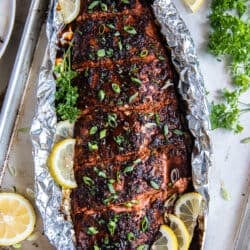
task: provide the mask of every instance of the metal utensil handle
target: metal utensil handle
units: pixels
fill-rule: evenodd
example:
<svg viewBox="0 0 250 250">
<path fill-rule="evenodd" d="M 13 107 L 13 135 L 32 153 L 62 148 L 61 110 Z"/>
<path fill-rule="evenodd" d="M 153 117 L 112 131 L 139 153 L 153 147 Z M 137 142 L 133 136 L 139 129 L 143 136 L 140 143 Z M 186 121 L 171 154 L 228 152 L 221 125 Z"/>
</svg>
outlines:
<svg viewBox="0 0 250 250">
<path fill-rule="evenodd" d="M 244 214 L 242 218 L 241 224 L 237 239 L 236 241 L 235 250 L 250 250 L 250 192 L 249 195 L 247 202 L 246 207 Z"/>
</svg>

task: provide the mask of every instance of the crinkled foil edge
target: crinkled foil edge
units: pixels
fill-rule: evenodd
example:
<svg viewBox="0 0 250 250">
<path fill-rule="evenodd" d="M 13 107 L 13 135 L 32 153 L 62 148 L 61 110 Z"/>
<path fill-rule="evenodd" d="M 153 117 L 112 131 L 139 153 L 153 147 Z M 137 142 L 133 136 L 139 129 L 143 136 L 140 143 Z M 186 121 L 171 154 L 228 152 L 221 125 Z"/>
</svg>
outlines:
<svg viewBox="0 0 250 250">
<path fill-rule="evenodd" d="M 52 0 L 47 22 L 47 36 L 49 41 L 45 56 L 44 62 L 41 68 L 37 89 L 37 108 L 36 113 L 33 119 L 31 130 L 31 136 L 33 148 L 33 154 L 35 169 L 35 182 L 36 204 L 41 214 L 43 220 L 45 233 L 52 245 L 61 250 L 71 249 L 75 249 L 74 240 L 74 232 L 72 223 L 65 220 L 65 215 L 61 212 L 62 198 L 62 191 L 55 183 L 48 170 L 46 162 L 53 143 L 56 124 L 56 116 L 54 104 L 55 90 L 55 83 L 52 70 L 56 52 L 57 33 L 60 27 L 60 23 L 56 15 L 55 6 L 56 0 Z M 203 222 L 206 221 L 208 209 L 209 196 L 208 191 L 208 171 L 211 164 L 211 146 L 209 133 L 210 127 L 208 106 L 206 98 L 203 78 L 200 71 L 194 44 L 190 34 L 185 24 L 171 0 L 155 0 L 153 4 L 153 8 L 156 18 L 161 26 L 161 30 L 172 52 L 172 60 L 180 77 L 178 88 L 180 94 L 187 105 L 187 119 L 189 128 L 194 138 L 194 147 L 192 155 L 192 175 L 194 188 L 204 196 L 207 205 L 204 214 Z M 202 241 L 204 244 L 204 235 L 206 223 L 201 223 Z"/>
</svg>

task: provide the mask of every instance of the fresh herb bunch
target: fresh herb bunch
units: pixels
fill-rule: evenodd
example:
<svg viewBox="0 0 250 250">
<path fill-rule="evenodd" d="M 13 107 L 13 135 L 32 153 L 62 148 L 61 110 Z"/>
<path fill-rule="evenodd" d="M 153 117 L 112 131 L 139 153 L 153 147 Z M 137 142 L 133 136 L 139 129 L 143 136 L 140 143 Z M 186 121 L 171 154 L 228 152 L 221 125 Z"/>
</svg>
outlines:
<svg viewBox="0 0 250 250">
<path fill-rule="evenodd" d="M 63 61 L 54 67 L 54 72 L 56 76 L 56 93 L 55 97 L 56 103 L 56 109 L 57 117 L 62 120 L 69 120 L 70 122 L 74 122 L 81 111 L 76 107 L 77 100 L 79 95 L 78 94 L 78 88 L 71 85 L 71 81 L 77 76 L 77 72 L 73 71 L 71 68 L 71 46 L 69 46 L 69 47 L 64 54 L 63 59 Z"/>
<path fill-rule="evenodd" d="M 211 121 L 213 129 L 219 128 L 223 128 L 231 130 L 237 133 L 241 132 L 243 128 L 240 124 L 239 119 L 240 115 L 244 112 L 250 111 L 249 104 L 244 104 L 239 101 L 240 95 L 250 89 L 250 43 L 249 0 L 213 0 L 211 6 L 212 14 L 211 12 L 210 19 L 211 25 L 213 30 L 210 35 L 208 45 L 210 52 L 219 57 L 225 56 L 229 59 L 232 78 L 234 83 L 234 91 L 222 90 L 222 102 L 218 104 L 212 104 L 211 113 Z"/>
</svg>

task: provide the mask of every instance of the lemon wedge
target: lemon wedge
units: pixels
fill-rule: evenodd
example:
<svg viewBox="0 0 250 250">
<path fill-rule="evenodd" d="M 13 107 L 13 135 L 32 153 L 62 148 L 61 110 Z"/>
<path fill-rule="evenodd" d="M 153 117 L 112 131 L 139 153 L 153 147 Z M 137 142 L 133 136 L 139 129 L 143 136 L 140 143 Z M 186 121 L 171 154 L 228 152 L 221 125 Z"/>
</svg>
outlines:
<svg viewBox="0 0 250 250">
<path fill-rule="evenodd" d="M 168 214 L 166 215 L 167 221 L 165 221 L 170 223 L 170 227 L 174 232 L 177 238 L 178 244 L 178 250 L 188 250 L 190 243 L 190 236 L 188 231 L 184 223 L 181 219 L 176 216 L 171 214 Z"/>
<path fill-rule="evenodd" d="M 55 143 L 56 143 L 64 139 L 71 138 L 73 137 L 73 134 L 74 124 L 67 120 L 63 121 L 61 121 L 57 123 L 56 128 L 55 139 Z"/>
<path fill-rule="evenodd" d="M 185 5 L 194 13 L 201 7 L 204 1 L 205 0 L 184 0 Z"/>
<path fill-rule="evenodd" d="M 156 241 L 154 243 L 151 248 L 151 250 L 178 250 L 178 243 L 177 238 L 175 234 L 171 228 L 165 225 L 161 225 L 160 230 L 160 232 L 162 236 Z"/>
<path fill-rule="evenodd" d="M 0 193 L 0 246 L 8 246 L 13 245 L 27 238 L 32 232 L 35 226 L 36 218 L 34 210 L 32 206 L 28 200 L 22 196 L 18 194 L 14 193 Z"/>
<path fill-rule="evenodd" d="M 71 22 L 76 19 L 80 11 L 81 4 L 81 0 L 60 0 L 58 1 L 57 10 L 58 12 L 60 17 L 65 24 L 67 24 Z"/>
<path fill-rule="evenodd" d="M 58 184 L 62 187 L 71 189 L 76 187 L 77 185 L 74 178 L 73 165 L 74 149 L 75 143 L 75 139 L 65 139 L 55 144 L 52 149 L 47 162 L 50 172 L 52 176 L 56 182 Z"/>
<path fill-rule="evenodd" d="M 195 226 L 196 226 L 198 217 L 201 213 L 203 208 L 203 198 L 201 194 L 194 192 L 190 192 L 192 193 L 187 193 L 182 195 L 176 202 L 174 209 L 174 211 L 175 215 L 181 219 L 184 223 L 188 231 L 191 238 L 192 238 Z"/>
</svg>

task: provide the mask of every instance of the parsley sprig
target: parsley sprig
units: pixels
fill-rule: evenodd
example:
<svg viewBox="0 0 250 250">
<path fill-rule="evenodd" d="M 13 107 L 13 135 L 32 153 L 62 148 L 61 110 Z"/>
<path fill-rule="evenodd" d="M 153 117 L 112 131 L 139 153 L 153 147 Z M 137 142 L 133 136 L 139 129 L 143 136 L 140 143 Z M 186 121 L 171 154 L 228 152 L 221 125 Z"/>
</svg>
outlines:
<svg viewBox="0 0 250 250">
<path fill-rule="evenodd" d="M 75 121 L 80 112 L 80 111 L 76 106 L 77 100 L 79 95 L 78 94 L 78 89 L 76 86 L 72 86 L 71 83 L 72 79 L 73 79 L 77 76 L 77 72 L 72 70 L 71 65 L 71 45 L 66 51 L 64 54 L 62 62 L 58 64 L 54 67 L 54 71 L 56 78 L 56 93 L 55 97 L 56 103 L 56 109 L 57 117 L 62 120 L 68 120 L 72 122 Z"/>
<path fill-rule="evenodd" d="M 219 57 L 226 57 L 230 63 L 230 71 L 234 83 L 234 87 L 233 91 L 225 90 L 222 91 L 222 100 L 219 104 L 212 103 L 211 112 L 211 121 L 213 129 L 219 128 L 223 128 L 231 130 L 237 133 L 241 132 L 243 128 L 240 123 L 239 120 L 241 114 L 250 111 L 249 104 L 240 103 L 240 95 L 250 89 L 250 37 L 249 6 L 248 4 L 249 0 L 213 0 L 211 6 L 212 13 L 210 15 L 210 19 L 212 31 L 209 37 L 209 43 L 208 45 L 210 52 Z"/>
</svg>

